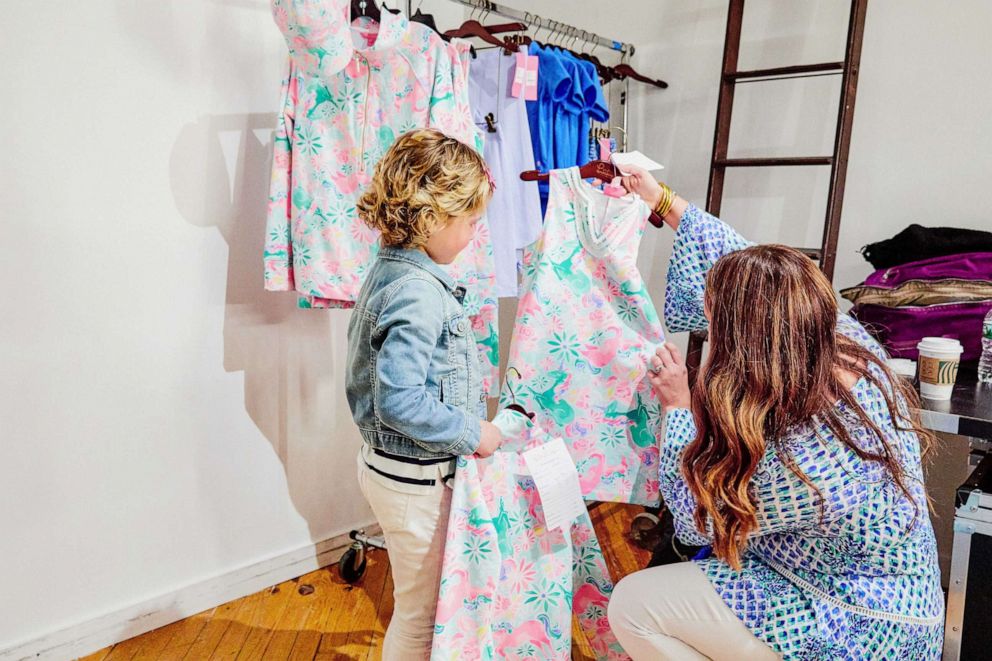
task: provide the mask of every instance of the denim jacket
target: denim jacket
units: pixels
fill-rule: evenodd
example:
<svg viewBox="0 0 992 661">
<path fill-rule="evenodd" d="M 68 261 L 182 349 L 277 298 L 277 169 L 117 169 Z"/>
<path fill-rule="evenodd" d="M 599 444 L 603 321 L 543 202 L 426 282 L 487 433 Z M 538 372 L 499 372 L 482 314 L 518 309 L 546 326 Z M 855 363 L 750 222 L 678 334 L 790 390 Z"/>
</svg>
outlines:
<svg viewBox="0 0 992 661">
<path fill-rule="evenodd" d="M 444 455 L 467 455 L 475 452 L 480 442 L 480 421 L 486 409 L 481 384 L 481 368 L 471 323 L 461 304 L 466 292 L 427 255 L 420 250 L 383 247 L 366 278 L 349 323 L 346 395 L 355 421 L 365 441 L 374 448 L 396 455 L 417 458 L 434 458 Z"/>
</svg>

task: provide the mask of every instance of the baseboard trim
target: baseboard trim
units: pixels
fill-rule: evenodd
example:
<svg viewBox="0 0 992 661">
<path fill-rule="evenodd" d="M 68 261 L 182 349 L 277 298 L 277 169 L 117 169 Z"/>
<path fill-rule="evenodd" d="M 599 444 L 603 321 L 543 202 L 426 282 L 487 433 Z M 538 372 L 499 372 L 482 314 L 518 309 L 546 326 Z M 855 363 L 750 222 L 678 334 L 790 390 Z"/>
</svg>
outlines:
<svg viewBox="0 0 992 661">
<path fill-rule="evenodd" d="M 0 661 L 35 659 L 65 660 L 87 655 L 106 647 L 274 585 L 337 562 L 351 540 L 346 532 L 185 587 L 133 605 L 0 650 Z M 371 524 L 364 527 L 369 535 L 379 534 L 378 525 Z"/>
</svg>

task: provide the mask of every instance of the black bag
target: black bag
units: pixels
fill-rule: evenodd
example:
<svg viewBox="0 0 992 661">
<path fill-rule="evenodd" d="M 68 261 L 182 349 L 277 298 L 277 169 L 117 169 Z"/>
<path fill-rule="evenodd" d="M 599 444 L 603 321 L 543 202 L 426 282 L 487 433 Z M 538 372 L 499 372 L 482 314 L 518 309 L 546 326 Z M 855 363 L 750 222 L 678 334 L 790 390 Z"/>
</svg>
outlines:
<svg viewBox="0 0 992 661">
<path fill-rule="evenodd" d="M 660 533 L 659 539 L 653 550 L 652 555 L 647 567 L 651 567 L 688 561 L 694 558 L 703 547 L 684 544 L 677 540 L 675 532 L 674 518 L 668 508 L 663 506 L 659 515 L 660 519 L 658 526 Z"/>
<path fill-rule="evenodd" d="M 912 224 L 892 238 L 867 245 L 861 249 L 861 253 L 875 269 L 883 269 L 906 263 L 950 255 L 975 252 L 992 252 L 992 232 L 977 230 L 941 227 L 937 228 L 929 228 L 916 224 Z"/>
</svg>

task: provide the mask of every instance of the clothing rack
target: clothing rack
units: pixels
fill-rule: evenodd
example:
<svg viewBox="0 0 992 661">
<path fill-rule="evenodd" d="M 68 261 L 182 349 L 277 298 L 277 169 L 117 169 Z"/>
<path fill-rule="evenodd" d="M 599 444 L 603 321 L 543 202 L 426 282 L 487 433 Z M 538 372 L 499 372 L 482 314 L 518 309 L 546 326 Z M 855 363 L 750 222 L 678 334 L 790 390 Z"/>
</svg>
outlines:
<svg viewBox="0 0 992 661">
<path fill-rule="evenodd" d="M 459 4 L 490 13 L 494 13 L 526 23 L 530 27 L 547 30 L 568 37 L 605 47 L 620 53 L 623 58 L 627 58 L 634 54 L 634 45 L 611 39 L 556 21 L 487 0 L 450 0 Z"/>
<path fill-rule="evenodd" d="M 522 22 L 530 28 L 547 30 L 549 34 L 553 33 L 598 46 L 603 46 L 620 54 L 621 62 L 626 62 L 636 52 L 633 44 L 612 39 L 525 11 L 520 10 L 487 0 L 449 0 L 453 2 L 490 14 L 495 14 Z M 624 152 L 628 151 L 628 117 L 629 79 L 625 79 L 620 94 L 619 102 L 622 109 L 622 125 L 618 128 L 621 133 L 619 143 L 620 151 Z M 407 0 L 406 4 L 407 16 L 413 16 L 413 0 Z"/>
</svg>

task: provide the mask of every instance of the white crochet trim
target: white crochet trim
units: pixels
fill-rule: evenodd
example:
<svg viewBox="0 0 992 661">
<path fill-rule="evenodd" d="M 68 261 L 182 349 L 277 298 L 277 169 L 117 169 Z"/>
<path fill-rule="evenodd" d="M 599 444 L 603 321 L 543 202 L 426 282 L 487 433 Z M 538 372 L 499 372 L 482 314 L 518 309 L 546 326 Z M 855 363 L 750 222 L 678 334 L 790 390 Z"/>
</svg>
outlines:
<svg viewBox="0 0 992 661">
<path fill-rule="evenodd" d="M 944 619 L 943 613 L 928 618 L 924 618 L 895 614 L 852 605 L 826 593 L 795 574 L 790 570 L 771 560 L 763 559 L 768 565 L 798 587 L 817 598 L 833 605 L 843 610 L 867 617 L 895 622 L 931 626 L 943 623 Z"/>
</svg>

